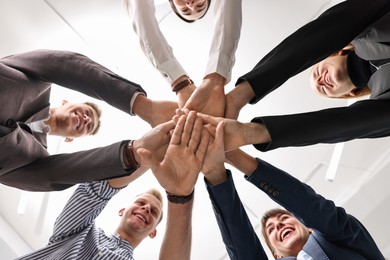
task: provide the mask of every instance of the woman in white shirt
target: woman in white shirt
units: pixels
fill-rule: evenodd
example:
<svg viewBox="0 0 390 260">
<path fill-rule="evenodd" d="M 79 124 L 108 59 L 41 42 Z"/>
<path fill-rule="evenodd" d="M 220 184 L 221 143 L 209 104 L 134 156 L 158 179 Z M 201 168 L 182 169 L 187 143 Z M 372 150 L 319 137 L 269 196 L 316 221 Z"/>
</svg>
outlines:
<svg viewBox="0 0 390 260">
<path fill-rule="evenodd" d="M 152 64 L 156 67 L 171 86 L 172 90 L 177 93 L 180 107 L 185 107 L 216 116 L 223 116 L 225 107 L 224 86 L 230 81 L 231 77 L 232 68 L 235 62 L 235 53 L 239 40 L 242 21 L 242 15 L 241 0 L 214 0 L 214 31 L 210 49 L 208 62 L 202 83 L 198 88 L 196 88 L 188 73 L 183 68 L 174 55 L 171 47 L 160 30 L 155 14 L 155 6 L 153 0 L 123 0 L 126 9 L 131 20 L 133 29 L 138 36 L 141 47 L 146 56 Z M 175 14 L 183 21 L 188 22 L 193 22 L 204 17 L 207 13 L 211 4 L 211 0 L 168 0 Z M 197 102 L 207 97 L 210 102 Z"/>
</svg>

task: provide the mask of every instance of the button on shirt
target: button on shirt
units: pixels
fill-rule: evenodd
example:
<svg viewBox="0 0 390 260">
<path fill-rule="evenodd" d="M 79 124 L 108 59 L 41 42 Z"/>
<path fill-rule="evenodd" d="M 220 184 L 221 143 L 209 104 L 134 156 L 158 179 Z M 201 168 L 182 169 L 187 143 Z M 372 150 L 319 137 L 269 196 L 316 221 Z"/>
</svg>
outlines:
<svg viewBox="0 0 390 260">
<path fill-rule="evenodd" d="M 96 227 L 95 222 L 96 217 L 100 214 L 109 201 L 120 189 L 111 188 L 107 181 L 94 181 L 96 182 L 80 184 L 67 203 L 65 207 L 56 220 L 54 227 L 54 231 L 47 246 L 32 253 L 17 259 L 33 260 L 52 259 L 98 259 L 111 260 L 122 259 L 133 260 L 133 248 L 126 240 L 122 240 L 118 235 L 111 235 L 107 236 L 102 229 Z"/>
</svg>

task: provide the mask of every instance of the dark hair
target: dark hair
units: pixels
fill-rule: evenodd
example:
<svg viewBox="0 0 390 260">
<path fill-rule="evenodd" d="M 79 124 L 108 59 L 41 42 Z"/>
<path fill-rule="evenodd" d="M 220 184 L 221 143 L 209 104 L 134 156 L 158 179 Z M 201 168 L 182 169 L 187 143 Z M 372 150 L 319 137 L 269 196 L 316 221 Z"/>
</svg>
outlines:
<svg viewBox="0 0 390 260">
<path fill-rule="evenodd" d="M 169 2 L 171 6 L 172 9 L 179 18 L 184 21 L 188 23 L 192 23 L 197 20 L 203 18 L 208 11 L 209 8 L 211 3 L 211 0 L 207 0 L 208 4 L 206 8 L 206 10 L 205 12 L 202 16 L 195 20 L 189 20 L 185 18 L 182 16 L 181 15 L 178 11 L 174 3 L 173 4 L 173 0 L 169 0 Z"/>
</svg>

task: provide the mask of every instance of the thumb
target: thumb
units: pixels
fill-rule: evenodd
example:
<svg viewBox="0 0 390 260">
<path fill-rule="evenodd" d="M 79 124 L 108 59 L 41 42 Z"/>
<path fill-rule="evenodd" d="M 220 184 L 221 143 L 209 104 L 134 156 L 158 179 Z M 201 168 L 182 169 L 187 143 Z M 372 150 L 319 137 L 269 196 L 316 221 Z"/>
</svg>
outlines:
<svg viewBox="0 0 390 260">
<path fill-rule="evenodd" d="M 152 168 L 156 167 L 159 163 L 149 150 L 148 150 L 144 148 L 141 148 L 137 149 L 137 154 L 139 155 L 140 161 L 140 165 Z"/>
<path fill-rule="evenodd" d="M 213 117 L 209 115 L 203 114 L 199 112 L 197 114 L 198 118 L 199 117 L 203 120 L 203 124 L 210 124 L 216 127 L 221 120 L 221 119 L 214 117 Z"/>
</svg>

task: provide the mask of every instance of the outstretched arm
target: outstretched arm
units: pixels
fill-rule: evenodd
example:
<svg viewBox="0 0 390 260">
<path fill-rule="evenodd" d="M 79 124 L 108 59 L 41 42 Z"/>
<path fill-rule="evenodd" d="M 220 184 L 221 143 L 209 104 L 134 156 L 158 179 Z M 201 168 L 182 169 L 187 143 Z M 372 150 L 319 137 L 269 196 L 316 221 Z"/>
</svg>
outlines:
<svg viewBox="0 0 390 260">
<path fill-rule="evenodd" d="M 236 84 L 237 85 L 244 81 L 248 81 L 256 96 L 249 103 L 255 103 L 280 86 L 290 78 L 308 68 L 336 51 L 340 50 L 349 44 L 356 37 L 369 25 L 390 11 L 390 2 L 386 0 L 371 1 L 361 0 L 347 0 L 330 8 L 323 13 L 316 19 L 303 26 L 284 40 L 263 58 L 251 71 L 239 78 Z M 330 26 L 333 24 L 337 24 L 337 26 Z"/>
<path fill-rule="evenodd" d="M 258 168 L 246 179 L 261 190 L 273 200 L 291 212 L 308 227 L 319 233 L 322 237 L 354 252 L 358 253 L 365 258 L 370 259 L 384 259 L 383 256 L 371 236 L 362 223 L 352 216 L 346 213 L 345 209 L 336 206 L 333 201 L 327 199 L 318 194 L 309 186 L 295 178 L 289 174 L 264 161 L 258 159 Z"/>
<path fill-rule="evenodd" d="M 160 252 L 160 259 L 174 259 L 181 260 L 190 259 L 192 232 L 192 210 L 193 204 L 194 186 L 197 180 L 205 154 L 209 138 L 206 132 L 202 130 L 202 120 L 196 116 L 195 111 L 187 115 L 183 115 L 177 120 L 177 124 L 173 132 L 170 143 L 163 159 L 156 158 L 151 152 L 145 149 L 138 150 L 141 162 L 150 166 L 158 181 L 167 192 L 168 200 L 168 210 L 167 225 L 162 246 Z"/>
<path fill-rule="evenodd" d="M 254 144 L 258 144 L 267 143 L 271 141 L 270 136 L 267 129 L 263 124 L 253 123 L 243 123 L 233 119 L 224 118 L 220 117 L 215 117 L 208 115 L 198 113 L 198 116 L 201 117 L 206 127 L 210 134 L 214 136 L 215 130 L 219 122 L 224 122 L 224 146 L 226 151 L 230 151 L 238 148 L 245 145 Z"/>
<path fill-rule="evenodd" d="M 209 145 L 202 170 L 205 177 L 206 186 L 213 204 L 215 214 L 225 246 L 230 258 L 236 260 L 240 259 L 257 260 L 263 260 L 268 259 L 264 251 L 249 219 L 237 193 L 230 171 L 225 169 L 224 165 L 225 157 L 223 142 L 223 121 L 217 127 L 215 140 Z"/>
<path fill-rule="evenodd" d="M 209 58 L 204 79 L 201 85 L 193 93 L 185 105 L 186 108 L 214 116 L 223 116 L 225 108 L 225 97 L 224 88 L 226 84 L 230 82 L 232 70 L 235 60 L 235 54 L 238 44 L 240 36 L 242 21 L 242 0 L 234 1 L 216 1 L 214 8 L 215 21 L 214 31 L 210 49 Z"/>
<path fill-rule="evenodd" d="M 155 6 L 153 1 L 135 0 L 123 0 L 124 6 L 131 20 L 131 25 L 138 37 L 141 48 L 147 58 L 153 66 L 157 69 L 173 88 L 180 82 L 189 77 L 174 55 L 172 48 L 169 44 L 161 31 L 157 20 L 155 16 Z M 179 106 L 183 107 L 185 103 L 196 87 L 193 84 L 178 92 Z"/>
<path fill-rule="evenodd" d="M 131 114 L 131 106 L 134 101 L 136 94 L 140 92 L 146 96 L 146 93 L 141 86 L 137 84 L 119 76 L 103 66 L 93 61 L 84 55 L 68 51 L 46 50 L 37 50 L 6 57 L 0 60 L 1 63 L 20 71 L 29 76 L 35 78 L 48 82 L 48 88 L 50 83 L 54 83 L 67 88 L 77 91 L 94 98 L 102 100 L 128 114 Z"/>
</svg>

